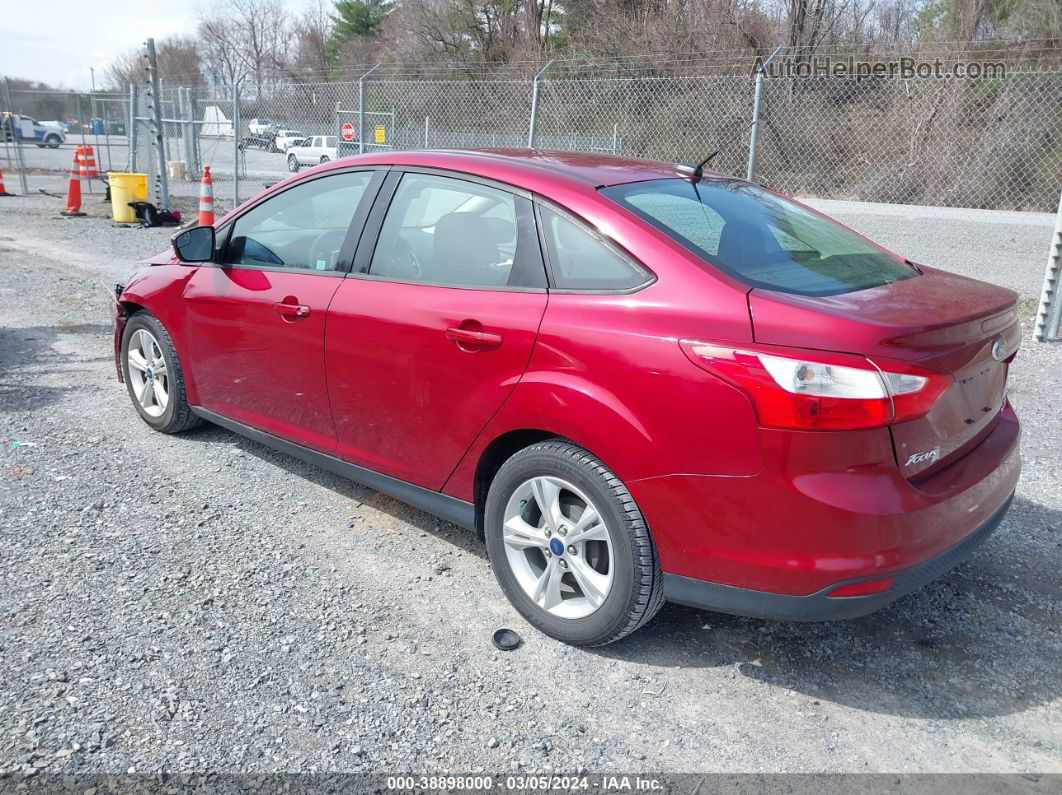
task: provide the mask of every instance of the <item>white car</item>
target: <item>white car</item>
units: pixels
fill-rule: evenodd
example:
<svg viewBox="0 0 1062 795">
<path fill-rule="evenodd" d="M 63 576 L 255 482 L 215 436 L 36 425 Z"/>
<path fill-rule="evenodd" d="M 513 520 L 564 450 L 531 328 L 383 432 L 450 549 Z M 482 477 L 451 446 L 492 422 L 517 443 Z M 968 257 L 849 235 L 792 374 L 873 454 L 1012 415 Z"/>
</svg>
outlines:
<svg viewBox="0 0 1062 795">
<path fill-rule="evenodd" d="M 277 151 L 281 152 L 285 152 L 291 147 L 303 141 L 307 137 L 305 133 L 295 130 L 282 129 L 277 131 L 274 141 L 274 145 Z"/>
<path fill-rule="evenodd" d="M 301 145 L 294 145 L 289 148 L 287 160 L 289 171 L 298 172 L 301 167 L 315 165 L 337 159 L 338 147 L 337 136 L 311 136 Z"/>
<path fill-rule="evenodd" d="M 279 129 L 279 124 L 273 120 L 256 118 L 249 121 L 248 128 L 250 133 L 255 136 L 264 136 L 271 135 Z"/>
</svg>

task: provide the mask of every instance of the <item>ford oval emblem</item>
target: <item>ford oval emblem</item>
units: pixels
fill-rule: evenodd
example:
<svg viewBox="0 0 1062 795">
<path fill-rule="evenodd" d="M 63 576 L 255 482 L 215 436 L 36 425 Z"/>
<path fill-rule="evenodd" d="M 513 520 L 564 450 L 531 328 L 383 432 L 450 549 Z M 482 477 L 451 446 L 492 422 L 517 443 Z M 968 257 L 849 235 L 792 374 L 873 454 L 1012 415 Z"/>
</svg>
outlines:
<svg viewBox="0 0 1062 795">
<path fill-rule="evenodd" d="M 1002 361 L 1006 357 L 1007 351 L 1007 345 L 1003 337 L 999 338 L 993 343 L 991 351 L 993 358 L 998 361 Z"/>
</svg>

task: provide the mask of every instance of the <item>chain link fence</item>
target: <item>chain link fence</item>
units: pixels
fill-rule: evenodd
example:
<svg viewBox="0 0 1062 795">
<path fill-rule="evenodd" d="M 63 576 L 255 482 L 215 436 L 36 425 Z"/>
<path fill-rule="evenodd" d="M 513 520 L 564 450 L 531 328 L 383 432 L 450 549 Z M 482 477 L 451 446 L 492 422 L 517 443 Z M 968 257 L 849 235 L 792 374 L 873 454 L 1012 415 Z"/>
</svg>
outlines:
<svg viewBox="0 0 1062 795">
<path fill-rule="evenodd" d="M 61 190 L 77 144 L 93 144 L 101 170 L 136 170 L 149 174 L 153 202 L 160 202 L 165 181 L 171 208 L 194 214 L 203 166 L 211 166 L 217 207 L 221 212 L 301 167 L 363 151 L 433 148 L 526 147 L 533 127 L 535 148 L 600 152 L 678 162 L 694 162 L 719 149 L 711 169 L 744 177 L 748 161 L 755 80 L 747 73 L 659 75 L 647 69 L 595 75 L 592 65 L 579 71 L 547 68 L 536 81 L 530 76 L 484 78 L 465 74 L 417 74 L 384 67 L 360 78 L 316 84 L 274 79 L 264 86 L 214 89 L 161 85 L 157 129 L 150 85 L 135 87 L 131 94 L 7 91 L 4 110 L 68 124 L 67 142 L 55 150 L 21 141 L 6 141 L 0 155 L 10 191 L 20 162 L 31 193 L 38 187 Z M 1062 179 L 1062 70 L 1014 67 L 1003 76 L 980 78 L 936 77 L 767 77 L 763 82 L 759 119 L 756 178 L 792 194 L 823 198 L 1048 212 L 1054 209 Z M 306 158 L 295 145 L 302 141 L 326 145 Z"/>
</svg>

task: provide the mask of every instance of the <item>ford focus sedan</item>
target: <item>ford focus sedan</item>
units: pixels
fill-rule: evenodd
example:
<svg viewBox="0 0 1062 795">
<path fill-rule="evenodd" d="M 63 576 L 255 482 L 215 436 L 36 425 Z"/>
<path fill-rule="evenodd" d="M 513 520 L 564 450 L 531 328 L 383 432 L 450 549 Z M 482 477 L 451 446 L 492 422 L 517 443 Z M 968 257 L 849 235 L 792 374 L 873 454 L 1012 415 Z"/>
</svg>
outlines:
<svg viewBox="0 0 1062 795">
<path fill-rule="evenodd" d="M 1019 477 L 1019 423 L 1007 399 L 1007 375 L 1021 336 L 1014 292 L 904 260 L 806 206 L 756 184 L 660 162 L 524 150 L 390 153 L 341 159 L 279 183 L 209 227 L 188 228 L 116 293 L 114 341 L 118 373 L 143 421 L 160 432 L 175 433 L 208 421 L 389 494 L 481 534 L 502 592 L 530 623 L 552 637 L 577 645 L 603 645 L 629 634 L 650 619 L 665 600 L 747 616 L 807 620 L 855 617 L 885 606 L 966 559 L 1003 519 Z"/>
</svg>

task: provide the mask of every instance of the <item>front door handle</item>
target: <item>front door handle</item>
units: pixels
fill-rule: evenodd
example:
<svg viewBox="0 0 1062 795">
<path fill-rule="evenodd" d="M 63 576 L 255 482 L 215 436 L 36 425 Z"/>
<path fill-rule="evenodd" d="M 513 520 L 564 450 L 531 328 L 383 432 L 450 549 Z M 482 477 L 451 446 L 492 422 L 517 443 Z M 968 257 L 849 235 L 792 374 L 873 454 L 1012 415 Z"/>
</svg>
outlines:
<svg viewBox="0 0 1062 795">
<path fill-rule="evenodd" d="M 284 302 L 277 302 L 273 304 L 277 312 L 286 317 L 299 318 L 303 318 L 309 316 L 311 308 L 307 305 Z"/>
<path fill-rule="evenodd" d="M 502 343 L 502 338 L 500 334 L 456 327 L 446 329 L 446 338 L 457 343 L 459 347 L 492 348 L 499 347 Z"/>
</svg>

